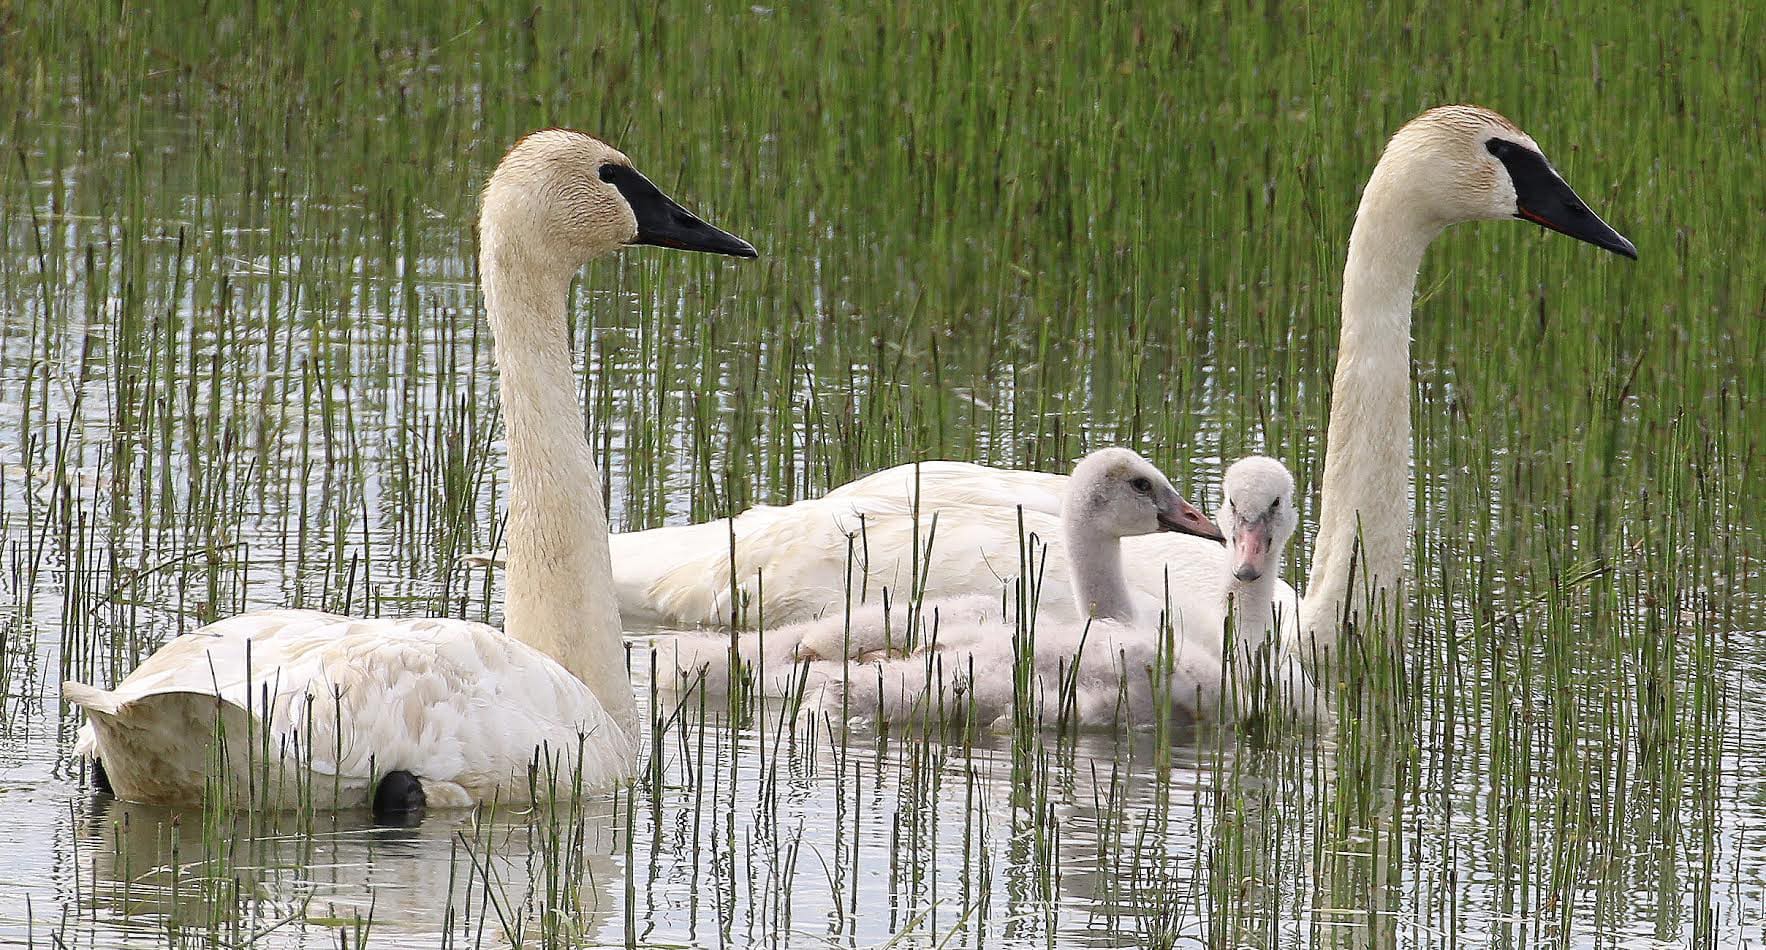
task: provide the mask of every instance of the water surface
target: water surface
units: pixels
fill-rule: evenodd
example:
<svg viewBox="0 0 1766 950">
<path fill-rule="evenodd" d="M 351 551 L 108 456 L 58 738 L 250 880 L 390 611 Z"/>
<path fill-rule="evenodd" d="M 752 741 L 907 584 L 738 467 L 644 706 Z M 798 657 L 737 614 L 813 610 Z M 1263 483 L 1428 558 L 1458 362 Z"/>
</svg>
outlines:
<svg viewBox="0 0 1766 950">
<path fill-rule="evenodd" d="M 1757 239 L 1733 209 L 1765 204 L 1745 94 L 1761 65 L 1728 8 L 1709 4 L 1646 23 L 1558 10 L 1465 27 L 1476 56 L 1395 14 L 1315 19 L 1298 46 L 1283 13 L 1215 20 L 1182 11 L 1008 17 L 986 5 L 873 11 L 711 4 L 704 10 L 504 11 L 444 3 L 417 17 L 320 7 L 276 20 L 187 10 L 22 12 L 0 75 L 14 111 L 0 127 L 0 625 L 0 942 L 69 946 L 634 944 L 649 946 L 1740 946 L 1765 940 L 1758 537 L 1762 318 Z M 375 615 L 498 618 L 496 579 L 458 559 L 495 542 L 504 487 L 489 336 L 477 306 L 470 223 L 476 186 L 515 134 L 551 122 L 603 129 L 667 190 L 762 249 L 753 265 L 643 251 L 590 267 L 573 298 L 574 339 L 615 525 L 644 528 L 812 495 L 884 464 L 945 456 L 1057 471 L 1089 447 L 1120 442 L 1146 451 L 1195 497 L 1212 499 L 1222 460 L 1262 448 L 1296 468 L 1310 537 L 1336 328 L 1337 275 L 1359 184 L 1386 133 L 1426 104 L 1467 95 L 1493 102 L 1532 130 L 1580 189 L 1643 249 L 1636 267 L 1514 223 L 1461 228 L 1430 252 L 1415 326 L 1416 580 L 1400 637 L 1352 643 L 1338 727 L 1315 736 L 947 736 L 797 728 L 776 703 L 733 719 L 720 697 L 656 698 L 648 679 L 650 631 L 632 631 L 634 679 L 657 741 L 634 788 L 549 811 L 431 815 L 413 828 L 372 828 L 365 815 L 271 816 L 140 808 L 93 795 L 69 754 L 77 717 L 58 700 L 63 677 L 112 683 L 167 637 L 238 609 L 291 604 Z M 1537 48 L 1572 20 L 1589 42 Z M 1353 66 L 1319 50 L 1395 50 Z M 1661 61 L 1720 63 L 1661 79 Z"/>
</svg>

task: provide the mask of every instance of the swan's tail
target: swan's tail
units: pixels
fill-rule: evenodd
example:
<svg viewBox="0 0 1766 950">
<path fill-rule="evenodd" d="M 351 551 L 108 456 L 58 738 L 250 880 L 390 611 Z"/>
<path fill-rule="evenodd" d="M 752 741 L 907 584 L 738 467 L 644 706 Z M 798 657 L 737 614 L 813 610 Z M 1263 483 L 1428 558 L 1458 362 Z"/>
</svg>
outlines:
<svg viewBox="0 0 1766 950">
<path fill-rule="evenodd" d="M 115 693 L 108 690 L 69 680 L 62 683 L 62 696 L 68 701 L 80 706 L 89 713 L 115 715 L 120 707 L 120 701 Z"/>
<path fill-rule="evenodd" d="M 728 562 L 729 524 L 728 520 L 612 534 L 609 538 L 613 579 L 622 618 L 628 623 L 650 626 L 683 625 L 720 625 L 729 621 L 728 592 Z M 501 569 L 506 566 L 501 551 L 484 550 L 463 554 L 458 561 L 468 567 Z"/>
<path fill-rule="evenodd" d="M 623 617 L 632 622 L 655 624 L 717 624 L 729 621 L 729 551 L 731 525 L 726 520 L 613 534 L 609 539 L 614 584 Z"/>
<path fill-rule="evenodd" d="M 756 506 L 735 518 L 611 535 L 613 578 L 622 616 L 629 622 L 661 626 L 728 626 L 734 616 L 739 625 L 776 627 L 836 610 L 843 602 L 847 569 L 847 535 L 838 522 L 838 509 L 813 501 L 784 507 Z M 894 586 L 907 564 L 891 556 L 869 568 L 870 578 L 854 580 L 859 589 L 875 591 L 882 585 Z M 733 535 L 737 590 L 731 590 Z"/>
<path fill-rule="evenodd" d="M 89 721 L 79 731 L 74 754 L 100 761 L 117 797 L 131 801 L 166 804 L 195 804 L 214 794 L 241 801 L 302 798 L 307 762 L 285 760 L 277 743 L 265 745 L 258 721 L 242 708 L 208 693 L 177 691 L 127 698 L 114 692 L 74 682 L 63 683 L 63 697 L 85 709 Z M 314 791 L 330 794 L 328 786 Z"/>
<path fill-rule="evenodd" d="M 97 733 L 93 723 L 100 717 L 116 716 L 120 705 L 118 697 L 110 691 L 73 681 L 63 681 L 62 694 L 65 700 L 81 707 L 86 711 L 90 721 L 78 730 L 73 752 L 76 757 L 91 760 L 98 759 L 98 744 Z"/>
<path fill-rule="evenodd" d="M 728 520 L 612 534 L 609 538 L 614 587 L 624 622 L 647 626 L 721 624 L 729 621 L 727 556 L 715 556 L 728 550 Z M 461 555 L 458 563 L 471 568 L 505 569 L 506 565 L 502 550 L 483 550 Z M 715 573 L 722 566 L 721 577 Z"/>
</svg>

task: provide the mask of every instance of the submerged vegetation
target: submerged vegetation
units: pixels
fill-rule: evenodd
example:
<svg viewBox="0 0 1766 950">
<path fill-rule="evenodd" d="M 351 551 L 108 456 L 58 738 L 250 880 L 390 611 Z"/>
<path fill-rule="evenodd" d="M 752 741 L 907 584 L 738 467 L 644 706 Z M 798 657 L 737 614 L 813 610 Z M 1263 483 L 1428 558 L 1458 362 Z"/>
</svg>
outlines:
<svg viewBox="0 0 1766 950">
<path fill-rule="evenodd" d="M 1263 5 L 1144 10 L 1073 4 L 431 4 L 418 11 L 326 2 L 229 10 L 181 0 L 148 8 L 94 2 L 0 5 L 0 734 L 0 941 L 66 946 L 273 944 L 1026 946 L 1075 945 L 1729 946 L 1762 939 L 1760 664 L 1766 266 L 1756 212 L 1766 204 L 1759 13 L 1746 5 Z M 1155 460 L 1190 497 L 1215 499 L 1223 461 L 1262 449 L 1294 469 L 1303 519 L 1288 574 L 1304 576 L 1320 473 L 1342 261 L 1359 187 L 1389 132 L 1424 107 L 1457 99 L 1486 103 L 1522 124 L 1595 209 L 1638 244 L 1634 265 L 1517 222 L 1462 226 L 1426 258 L 1415 321 L 1415 579 L 1401 619 L 1344 651 L 1336 727 L 1317 736 L 1168 732 L 1100 736 L 962 722 L 931 730 L 799 721 L 789 700 L 657 693 L 641 630 L 630 655 L 650 723 L 644 777 L 621 794 L 374 830 L 363 817 L 225 809 L 178 813 L 107 802 L 68 755 L 76 718 L 59 700 L 60 679 L 114 683 L 168 636 L 240 609 L 285 604 L 383 616 L 434 613 L 497 620 L 496 577 L 459 560 L 497 540 L 502 447 L 470 225 L 478 186 L 508 142 L 544 124 L 595 130 L 634 156 L 666 191 L 757 243 L 763 259 L 743 269 L 642 250 L 596 265 L 573 332 L 614 526 L 640 528 L 808 497 L 886 464 L 952 457 L 1055 471 L 1089 448 L 1123 443 Z"/>
</svg>

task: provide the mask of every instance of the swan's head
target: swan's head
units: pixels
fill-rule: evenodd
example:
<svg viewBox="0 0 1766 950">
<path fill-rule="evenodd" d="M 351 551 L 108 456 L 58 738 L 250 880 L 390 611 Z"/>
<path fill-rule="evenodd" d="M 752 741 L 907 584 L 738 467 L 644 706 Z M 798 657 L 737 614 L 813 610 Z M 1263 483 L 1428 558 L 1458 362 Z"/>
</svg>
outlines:
<svg viewBox="0 0 1766 950">
<path fill-rule="evenodd" d="M 1063 502 L 1063 519 L 1066 524 L 1118 538 L 1170 531 L 1223 541 L 1221 531 L 1198 509 L 1183 498 L 1159 469 L 1135 452 L 1125 448 L 1109 448 L 1092 453 L 1079 462 L 1068 481 Z"/>
<path fill-rule="evenodd" d="M 517 251 L 533 264 L 548 264 L 571 274 L 591 259 L 629 245 L 651 245 L 749 258 L 758 256 L 752 245 L 703 221 L 674 202 L 634 168 L 624 153 L 585 133 L 562 129 L 547 129 L 524 136 L 501 160 L 483 191 L 480 221 L 481 239 L 487 246 Z"/>
<path fill-rule="evenodd" d="M 1382 199 L 1408 204 L 1422 218 L 1440 229 L 1462 221 L 1519 218 L 1635 260 L 1636 248 L 1589 209 L 1546 158 L 1534 140 L 1506 118 L 1488 109 L 1467 104 L 1434 108 L 1414 118 L 1392 137 L 1376 171 Z"/>
<path fill-rule="evenodd" d="M 1229 546 L 1229 565 L 1234 577 L 1243 582 L 1250 582 L 1276 570 L 1282 550 L 1298 526 L 1298 516 L 1294 504 L 1294 480 L 1282 462 L 1266 456 L 1250 456 L 1237 462 L 1227 470 L 1223 483 L 1224 501 L 1216 516 Z"/>
</svg>

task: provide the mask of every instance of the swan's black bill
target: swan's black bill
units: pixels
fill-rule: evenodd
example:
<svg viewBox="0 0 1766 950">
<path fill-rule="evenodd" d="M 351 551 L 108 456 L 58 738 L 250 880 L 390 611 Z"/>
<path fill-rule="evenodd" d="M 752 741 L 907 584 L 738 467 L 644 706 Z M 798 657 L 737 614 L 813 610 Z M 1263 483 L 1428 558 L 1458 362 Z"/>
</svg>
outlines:
<svg viewBox="0 0 1766 950">
<path fill-rule="evenodd" d="M 1498 138 L 1492 138 L 1486 144 L 1489 151 L 1505 165 L 1516 190 L 1517 217 L 1632 259 L 1638 258 L 1636 248 L 1631 242 L 1608 225 L 1585 204 L 1539 152 L 1524 146 Z"/>
<path fill-rule="evenodd" d="M 1158 513 L 1157 520 L 1161 531 L 1187 534 L 1215 541 L 1225 545 L 1225 538 L 1219 528 L 1199 510 L 1187 502 L 1180 499 L 1177 506 L 1177 513 L 1172 515 L 1162 511 Z"/>
<path fill-rule="evenodd" d="M 681 250 L 722 254 L 742 258 L 754 258 L 758 256 L 754 247 L 744 240 L 708 224 L 677 204 L 637 171 L 625 165 L 609 164 L 601 167 L 599 176 L 618 190 L 632 209 L 637 222 L 637 234 L 631 244 L 657 246 Z"/>
</svg>

